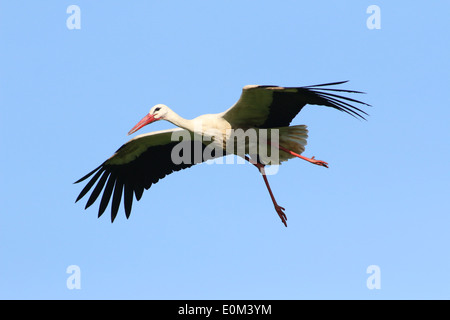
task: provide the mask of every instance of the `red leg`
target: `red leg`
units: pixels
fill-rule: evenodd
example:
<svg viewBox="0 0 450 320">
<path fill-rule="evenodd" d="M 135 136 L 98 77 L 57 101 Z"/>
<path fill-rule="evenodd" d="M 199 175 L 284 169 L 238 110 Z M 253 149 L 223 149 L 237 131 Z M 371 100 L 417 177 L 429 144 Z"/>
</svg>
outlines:
<svg viewBox="0 0 450 320">
<path fill-rule="evenodd" d="M 312 158 L 308 158 L 294 152 L 281 146 L 282 145 L 278 145 L 278 148 L 292 155 L 307 161 L 314 164 L 326 167 L 327 169 L 328 167 L 328 163 L 324 161 L 320 160 L 316 160 L 314 156 Z"/>
<path fill-rule="evenodd" d="M 245 159 L 258 168 L 263 178 L 270 195 L 276 211 L 278 214 L 284 225 L 287 227 L 287 217 L 283 211 L 286 209 L 278 205 L 272 192 L 267 178 L 264 169 L 265 165 L 256 162 L 251 159 L 247 156 L 245 156 Z"/>
</svg>

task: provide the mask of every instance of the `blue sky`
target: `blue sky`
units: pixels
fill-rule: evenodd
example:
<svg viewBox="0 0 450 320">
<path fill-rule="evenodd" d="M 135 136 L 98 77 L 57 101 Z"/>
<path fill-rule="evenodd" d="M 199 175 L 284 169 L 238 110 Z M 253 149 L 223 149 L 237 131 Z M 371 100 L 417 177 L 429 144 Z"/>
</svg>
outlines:
<svg viewBox="0 0 450 320">
<path fill-rule="evenodd" d="M 450 299 L 450 269 L 449 146 L 450 99 L 448 94 L 450 63 L 448 2 L 364 1 L 131 1 L 8 1 L 0 1 L 0 146 L 1 150 L 0 299 Z M 101 163 L 130 138 L 126 134 L 156 103 L 164 103 L 186 118 L 225 110 L 237 100 L 244 84 L 267 84 L 301 86 L 350 79 L 343 88 L 365 91 L 367 95 L 357 97 L 371 104 L 368 121 L 359 121 L 347 115 L 324 107 L 306 106 L 292 123 L 309 125 L 309 138 L 305 154 L 329 162 L 329 170 L 298 159 L 283 164 L 277 174 L 269 177 L 275 196 L 288 215 L 288 229 L 283 226 L 275 212 L 261 177 L 251 165 L 200 165 L 169 176 L 144 193 L 127 221 L 122 209 L 113 225 L 107 215 L 97 219 L 98 203 L 84 211 L 84 201 L 73 203 L 83 186 L 72 183 Z M 68 30 L 66 8 L 74 3 L 81 9 L 81 30 Z M 367 29 L 368 7 L 375 4 L 381 9 L 381 29 Z M 81 289 L 68 289 L 66 269 L 72 265 L 79 266 Z M 367 289 L 368 270 L 371 265 L 379 266 L 380 289 Z M 170 123 L 157 122 L 141 132 L 172 128 Z"/>
</svg>

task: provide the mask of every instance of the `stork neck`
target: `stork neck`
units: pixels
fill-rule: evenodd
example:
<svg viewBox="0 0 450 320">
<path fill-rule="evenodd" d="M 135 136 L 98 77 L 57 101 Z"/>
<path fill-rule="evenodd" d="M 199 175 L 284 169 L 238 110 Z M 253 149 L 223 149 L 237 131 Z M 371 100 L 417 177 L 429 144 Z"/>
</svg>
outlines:
<svg viewBox="0 0 450 320">
<path fill-rule="evenodd" d="M 186 129 L 192 132 L 193 130 L 194 132 L 194 125 L 192 120 L 185 119 L 180 116 L 174 112 L 172 110 L 169 117 L 166 117 L 166 120 L 177 126 L 181 128 Z"/>
</svg>

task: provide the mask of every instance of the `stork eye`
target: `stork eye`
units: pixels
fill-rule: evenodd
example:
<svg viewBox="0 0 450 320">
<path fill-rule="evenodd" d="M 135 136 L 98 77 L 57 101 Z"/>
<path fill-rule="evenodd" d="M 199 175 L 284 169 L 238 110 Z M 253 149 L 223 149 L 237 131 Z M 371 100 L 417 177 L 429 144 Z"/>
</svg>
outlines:
<svg viewBox="0 0 450 320">
<path fill-rule="evenodd" d="M 154 112 L 156 112 L 160 110 L 162 108 L 158 107 L 156 108 L 155 108 Z"/>
</svg>

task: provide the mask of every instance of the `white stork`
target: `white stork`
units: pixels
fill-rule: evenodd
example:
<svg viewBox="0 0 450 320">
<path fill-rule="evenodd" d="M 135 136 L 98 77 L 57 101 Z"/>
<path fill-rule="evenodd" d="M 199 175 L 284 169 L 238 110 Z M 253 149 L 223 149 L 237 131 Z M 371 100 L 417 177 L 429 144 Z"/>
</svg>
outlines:
<svg viewBox="0 0 450 320">
<path fill-rule="evenodd" d="M 305 105 L 320 105 L 330 107 L 349 114 L 357 118 L 365 119 L 362 114 L 367 115 L 367 113 L 351 104 L 356 103 L 370 106 L 365 103 L 351 98 L 338 95 L 331 92 L 362 93 L 358 91 L 330 88 L 328 87 L 348 82 L 343 81 L 304 87 L 289 87 L 250 85 L 244 87 L 239 100 L 230 108 L 224 112 L 216 114 L 206 114 L 190 120 L 184 119 L 163 104 L 154 105 L 143 119 L 130 130 L 129 135 L 148 124 L 161 119 L 171 122 L 179 128 L 138 135 L 123 145 L 108 159 L 95 169 L 77 181 L 78 183 L 94 175 L 82 190 L 76 201 L 80 200 L 96 184 L 87 202 L 85 209 L 92 205 L 103 190 L 98 213 L 98 218 L 103 214 L 112 196 L 111 211 L 111 222 L 116 218 L 123 193 L 125 216 L 129 218 L 132 206 L 133 196 L 139 201 L 145 189 L 149 188 L 167 175 L 215 157 L 213 152 L 210 157 L 194 159 L 190 162 L 177 164 L 171 159 L 172 150 L 178 143 L 184 143 L 186 147 L 205 149 L 209 143 L 221 146 L 226 150 L 227 132 L 231 129 L 279 129 L 279 143 L 275 145 L 268 142 L 271 148 L 278 152 L 280 162 L 294 157 L 298 157 L 317 165 L 328 167 L 326 162 L 302 156 L 308 132 L 305 125 L 297 126 L 288 126 Z M 245 159 L 257 167 L 264 180 L 276 211 L 286 227 L 287 218 L 282 207 L 277 204 L 270 187 L 264 169 L 266 163 L 261 159 L 259 154 L 245 154 Z M 216 130 L 224 136 L 220 139 L 214 138 L 208 142 L 196 139 L 181 142 L 172 140 L 172 135 L 180 130 L 206 135 L 209 130 Z"/>
</svg>

